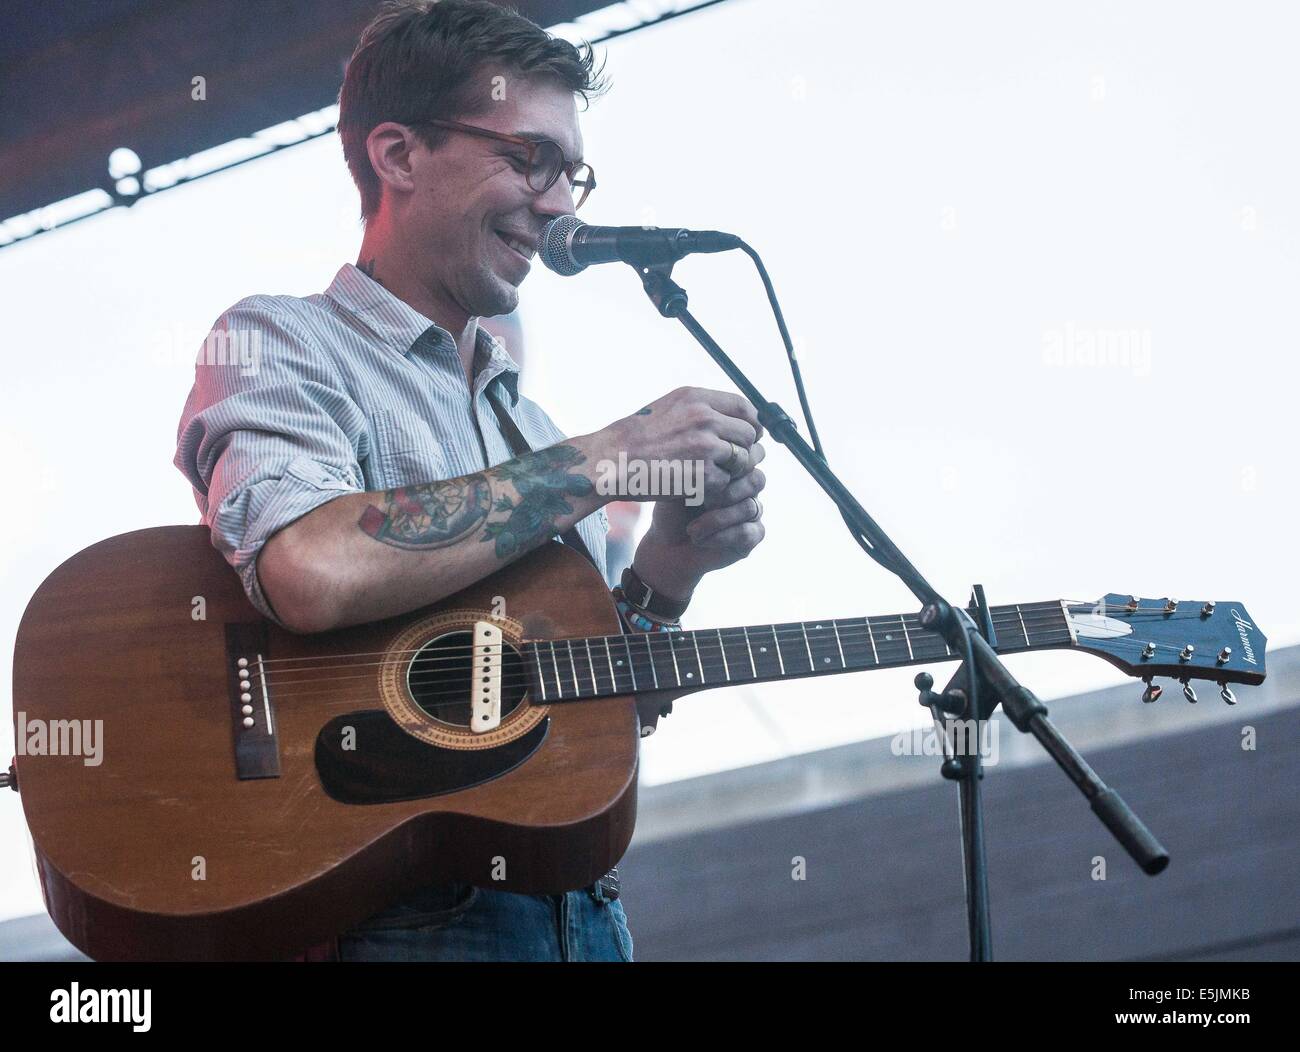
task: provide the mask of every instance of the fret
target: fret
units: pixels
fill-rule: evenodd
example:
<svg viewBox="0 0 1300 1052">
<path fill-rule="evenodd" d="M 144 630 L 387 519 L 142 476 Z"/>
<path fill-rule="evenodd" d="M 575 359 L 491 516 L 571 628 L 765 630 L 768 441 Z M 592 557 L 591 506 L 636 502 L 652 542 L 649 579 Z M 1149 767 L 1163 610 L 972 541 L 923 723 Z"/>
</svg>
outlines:
<svg viewBox="0 0 1300 1052">
<path fill-rule="evenodd" d="M 875 668 L 878 664 L 867 623 L 865 618 L 850 618 L 838 622 L 842 627 L 839 636 L 844 652 L 846 668 L 862 669 Z"/>
<path fill-rule="evenodd" d="M 750 655 L 750 649 L 746 630 L 740 627 L 717 631 L 726 663 L 728 682 L 743 682 L 755 678 Z"/>
<path fill-rule="evenodd" d="M 729 682 L 731 678 L 721 631 L 719 628 L 716 632 L 718 637 L 719 650 L 722 660 L 724 675 L 725 679 Z"/>
<path fill-rule="evenodd" d="M 832 626 L 824 622 L 805 623 L 805 639 L 809 644 L 809 655 L 812 669 L 816 672 L 838 671 L 847 668 L 841 652 L 837 634 Z"/>
<path fill-rule="evenodd" d="M 802 623 L 783 623 L 775 626 L 779 654 L 781 658 L 782 675 L 803 675 L 809 673 L 813 667 L 811 652 Z"/>
<path fill-rule="evenodd" d="M 606 655 L 601 652 L 601 645 L 603 641 L 601 637 L 589 637 L 584 640 L 592 676 L 594 697 L 606 696 L 615 693 L 612 677 L 606 679 Z M 593 640 L 596 646 L 593 650 Z"/>
<path fill-rule="evenodd" d="M 910 644 L 905 637 L 904 625 L 901 617 L 897 616 L 889 617 L 867 618 L 867 620 L 877 652 L 878 664 L 891 665 L 904 664 L 910 657 Z"/>
<path fill-rule="evenodd" d="M 699 675 L 701 684 L 725 683 L 729 678 L 726 673 L 726 659 L 718 630 L 691 632 L 693 647 L 700 669 Z"/>
<path fill-rule="evenodd" d="M 784 665 L 775 634 L 776 626 L 752 626 L 748 632 L 757 678 L 778 678 L 784 675 Z"/>
<path fill-rule="evenodd" d="M 871 646 L 873 659 L 873 664 L 879 665 L 879 660 L 873 632 L 871 626 L 869 617 L 865 617 L 864 622 L 866 626 Z"/>
<path fill-rule="evenodd" d="M 568 641 L 571 659 L 574 663 L 575 677 L 575 688 L 579 696 L 583 696 L 587 689 L 587 683 L 591 684 L 593 693 L 598 693 L 596 687 L 594 673 L 591 668 L 591 664 L 589 647 L 584 639 Z M 574 642 L 578 643 L 575 650 Z"/>
<path fill-rule="evenodd" d="M 574 697 L 576 698 L 581 696 L 581 689 L 578 682 L 578 672 L 574 653 L 572 647 L 572 641 L 566 639 L 565 641 L 569 665 L 569 669 L 573 683 Z"/>
<path fill-rule="evenodd" d="M 632 657 L 630 642 L 630 637 L 624 634 L 623 641 L 627 656 L 628 665 L 634 692 L 638 689 L 635 672 L 635 664 Z"/>
<path fill-rule="evenodd" d="M 655 631 L 642 635 L 647 642 L 647 651 L 650 657 L 652 676 L 656 690 L 666 686 L 681 685 L 677 675 L 676 664 L 670 641 L 665 639 L 666 633 Z"/>
<path fill-rule="evenodd" d="M 603 640 L 610 677 L 611 689 L 611 693 L 619 693 L 617 678 L 615 675 L 613 659 L 608 635 Z"/>
<path fill-rule="evenodd" d="M 808 660 L 810 670 L 815 669 L 817 666 L 814 660 L 810 643 L 808 637 L 806 622 L 800 622 L 800 628 L 804 637 L 805 650 Z"/>
<path fill-rule="evenodd" d="M 564 700 L 564 695 L 562 682 L 556 654 L 554 640 L 549 641 L 552 667 L 555 674 L 555 680 L 557 691 L 557 695 L 560 700 Z"/>
<path fill-rule="evenodd" d="M 695 685 L 703 682 L 704 674 L 693 632 L 667 633 L 674 656 L 674 664 L 680 685 Z"/>
<path fill-rule="evenodd" d="M 1015 610 L 1019 623 L 1020 627 L 1024 637 L 1025 646 L 1029 647 L 1029 636 L 1022 613 L 1018 604 L 1015 606 Z"/>
<path fill-rule="evenodd" d="M 842 644 L 839 633 L 837 621 L 833 620 L 831 622 L 842 667 L 847 668 L 848 666 L 844 653 Z"/>
<path fill-rule="evenodd" d="M 757 679 L 757 675 L 752 647 L 752 643 L 749 636 L 748 628 L 746 626 L 743 630 L 752 675 Z"/>
<path fill-rule="evenodd" d="M 632 633 L 629 637 L 629 644 L 634 654 L 639 679 L 642 685 L 641 690 L 660 689 L 657 664 L 654 657 L 654 651 L 651 645 L 650 635 L 642 633 Z M 650 686 L 646 685 L 647 672 L 649 674 Z"/>
<path fill-rule="evenodd" d="M 908 656 L 909 660 L 914 660 L 914 654 L 910 637 L 907 628 L 906 620 L 901 617 L 899 619 L 902 627 L 904 639 L 907 645 Z"/>
<path fill-rule="evenodd" d="M 545 676 L 542 665 L 540 646 L 536 643 L 532 643 L 531 646 L 537 667 L 538 679 L 538 684 L 542 701 L 547 700 L 547 685 Z"/>
<path fill-rule="evenodd" d="M 635 693 L 635 686 L 629 661 L 624 657 L 615 658 L 612 652 L 611 637 L 605 637 L 605 646 L 611 678 L 614 685 L 614 692 L 620 694 Z M 622 642 L 623 636 L 612 637 Z"/>
</svg>

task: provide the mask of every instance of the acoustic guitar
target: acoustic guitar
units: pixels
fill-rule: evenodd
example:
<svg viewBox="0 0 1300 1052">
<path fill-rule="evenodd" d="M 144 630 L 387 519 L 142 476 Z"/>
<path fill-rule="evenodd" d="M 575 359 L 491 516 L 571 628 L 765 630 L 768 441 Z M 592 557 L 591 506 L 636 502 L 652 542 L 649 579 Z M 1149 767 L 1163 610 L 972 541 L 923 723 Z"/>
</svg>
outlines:
<svg viewBox="0 0 1300 1052">
<path fill-rule="evenodd" d="M 605 582 L 585 558 L 554 542 L 440 603 L 402 617 L 314 636 L 295 636 L 258 616 L 203 526 L 149 528 L 96 543 L 55 569 L 32 598 L 19 628 L 14 663 L 15 767 L 47 907 L 62 934 L 93 959 L 283 959 L 354 925 L 424 884 L 455 881 L 529 893 L 553 893 L 593 883 L 623 856 L 634 828 L 639 737 L 636 697 L 654 694 L 666 701 L 705 688 L 943 661 L 957 657 L 911 613 L 624 636 Z M 1240 604 L 1138 599 L 1110 594 L 1098 603 L 1042 602 L 992 608 L 997 649 L 1004 653 L 1064 647 L 1096 654 L 1134 676 L 1216 681 L 1231 701 L 1230 685 L 1262 683 L 1266 640 Z"/>
</svg>

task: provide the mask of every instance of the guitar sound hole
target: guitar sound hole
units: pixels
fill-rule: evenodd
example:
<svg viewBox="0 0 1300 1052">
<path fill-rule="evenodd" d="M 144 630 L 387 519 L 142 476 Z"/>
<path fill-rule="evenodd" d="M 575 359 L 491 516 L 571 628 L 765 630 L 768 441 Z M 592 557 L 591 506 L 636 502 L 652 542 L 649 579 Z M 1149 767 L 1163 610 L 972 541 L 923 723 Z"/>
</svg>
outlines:
<svg viewBox="0 0 1300 1052">
<path fill-rule="evenodd" d="M 431 717 L 450 726 L 468 728 L 471 721 L 470 699 L 473 637 L 470 631 L 459 631 L 440 636 L 429 642 L 417 653 L 408 670 L 408 688 L 415 703 Z M 503 649 L 501 715 L 503 719 L 518 706 L 525 692 L 525 672 L 519 655 L 507 642 Z"/>
</svg>

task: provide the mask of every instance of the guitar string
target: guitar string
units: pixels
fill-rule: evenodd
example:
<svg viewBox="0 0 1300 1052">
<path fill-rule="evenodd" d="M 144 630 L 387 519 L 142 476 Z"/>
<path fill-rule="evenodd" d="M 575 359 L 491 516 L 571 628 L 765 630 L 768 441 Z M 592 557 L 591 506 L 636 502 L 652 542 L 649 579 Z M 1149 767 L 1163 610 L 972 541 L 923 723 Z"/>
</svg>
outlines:
<svg viewBox="0 0 1300 1052">
<path fill-rule="evenodd" d="M 575 663 L 569 670 L 574 681 L 576 693 L 566 698 L 566 687 L 563 675 L 556 682 L 557 698 L 542 699 L 542 703 L 553 701 L 574 700 L 583 697 L 615 696 L 622 693 L 644 693 L 651 689 L 679 689 L 689 684 L 681 681 L 656 688 L 629 685 L 626 690 L 618 686 L 617 672 L 608 689 L 600 685 L 599 660 L 586 670 L 586 677 L 581 677 L 582 670 Z M 443 707 L 468 704 L 464 688 L 453 687 L 439 691 L 430 691 L 419 704 L 423 707 Z M 537 685 L 530 672 L 502 678 L 502 689 L 518 689 L 525 695 Z M 959 655 L 937 654 L 912 657 L 907 661 L 888 661 L 883 663 L 895 667 L 932 661 L 957 660 Z M 291 697 L 320 696 L 338 692 L 338 686 L 304 691 L 277 691 L 275 700 Z M 1225 674 L 1228 670 L 1189 666 L 1185 670 L 1188 678 L 1214 680 L 1217 674 Z M 701 679 L 700 684 L 715 687 L 755 681 L 761 677 L 738 677 L 712 681 Z M 861 666 L 838 665 L 819 669 L 826 673 L 865 671 L 881 666 L 877 664 Z M 595 684 L 596 693 L 584 695 L 585 686 L 576 686 L 579 678 L 590 678 L 594 670 L 597 674 Z M 328 681 L 339 685 L 341 681 L 360 679 L 373 682 L 374 673 L 351 676 L 332 677 Z M 819 670 L 815 665 L 798 671 L 797 676 L 810 675 Z M 1141 646 L 1138 642 L 1124 640 L 1120 646 L 1133 650 Z M 449 695 L 455 695 L 452 701 L 427 703 L 432 699 Z M 1053 643 L 1069 643 L 1071 638 L 1067 634 Z M 630 681 L 633 666 L 628 666 L 624 677 Z M 300 681 L 292 686 L 304 686 L 306 681 Z M 706 675 L 701 663 L 701 676 Z M 1050 645 L 1047 640 L 1040 645 Z M 769 678 L 781 678 L 779 674 Z"/>
<path fill-rule="evenodd" d="M 807 634 L 810 644 L 815 636 L 819 643 L 831 641 L 836 632 L 836 625 L 808 622 L 806 628 L 789 628 L 774 632 L 776 625 L 693 630 L 673 636 L 684 637 L 693 643 L 704 642 L 710 646 L 718 646 L 716 637 L 720 634 L 726 639 L 728 633 L 732 634 L 730 641 L 737 643 L 745 632 L 750 634 L 749 642 L 765 643 L 770 637 L 777 645 L 788 645 L 790 640 L 801 640 Z M 465 656 L 485 644 L 464 644 L 440 646 L 428 644 L 419 648 L 361 653 L 349 656 L 388 658 L 406 654 L 438 654 L 436 658 L 423 657 L 422 663 L 464 660 Z M 855 632 L 861 634 L 861 645 L 870 645 L 871 640 L 890 645 L 906 645 L 906 640 L 901 641 L 891 638 L 897 631 L 895 618 L 872 626 L 873 632 L 865 632 L 866 624 L 837 623 L 841 639 Z M 288 669 L 272 668 L 267 675 L 268 683 L 273 677 L 282 682 L 287 681 L 287 677 L 303 673 L 385 665 L 387 660 L 371 662 L 349 662 L 333 665 L 306 666 Z M 640 632 L 625 635 L 594 636 L 536 640 L 528 640 L 511 646 L 541 645 L 642 638 Z M 1054 616 L 1024 617 L 1025 626 L 1037 629 L 1049 623 L 1067 631 L 1064 619 L 1058 606 Z M 994 628 L 999 631 L 1019 629 L 1022 619 L 1012 614 Z M 908 639 L 928 640 L 937 637 L 937 633 L 918 624 L 919 633 L 907 632 Z M 502 644 L 490 644 L 498 648 Z"/>
<path fill-rule="evenodd" d="M 262 677 L 260 673 L 249 678 L 249 683 L 265 681 L 268 687 L 296 686 L 342 678 L 370 678 L 366 673 L 346 677 L 330 676 L 318 677 L 314 679 L 289 678 L 299 673 L 311 671 L 336 671 L 350 672 L 357 669 L 377 668 L 389 663 L 384 661 L 374 662 L 355 662 L 315 669 L 303 669 L 283 671 Z M 413 674 L 408 672 L 408 681 L 419 682 L 437 678 L 451 669 L 427 668 L 440 662 L 464 665 L 465 658 L 462 647 L 443 648 L 432 646 L 424 649 L 426 654 L 436 654 L 411 663 L 410 668 L 420 669 Z M 717 633 L 705 629 L 702 637 L 692 640 L 690 647 L 679 643 L 674 647 L 670 642 L 669 657 L 691 660 L 691 652 L 702 642 L 707 650 L 718 648 L 720 662 L 725 653 L 722 647 L 725 643 L 712 638 Z M 914 641 L 879 638 L 876 642 L 877 665 L 881 649 L 895 648 L 899 657 L 908 650 L 909 642 L 930 646 L 940 638 L 929 632 L 926 636 L 918 636 Z M 531 646 L 544 663 L 548 656 L 542 646 L 552 644 L 569 644 L 571 640 L 552 640 L 530 641 L 524 644 L 508 644 L 521 661 L 531 662 L 531 656 L 520 653 L 524 646 Z M 553 648 L 553 662 L 568 658 L 565 663 L 573 668 L 579 667 L 577 660 L 587 648 L 588 639 L 580 637 L 579 641 L 585 645 L 575 651 L 569 646 Z M 1071 641 L 1068 628 L 1063 624 L 1050 631 L 1065 633 L 1061 639 L 1027 640 L 1027 648 Z M 871 644 L 871 636 L 862 636 L 856 639 L 850 634 L 842 632 L 837 643 L 837 649 L 842 649 L 842 642 L 846 637 L 851 644 L 865 648 Z M 1127 647 L 1146 649 L 1146 642 L 1139 640 L 1128 640 L 1117 634 L 1110 639 Z M 789 633 L 783 642 L 777 635 L 772 637 L 779 648 L 791 639 L 804 639 L 805 632 Z M 760 646 L 759 653 L 764 653 L 765 636 L 760 635 L 747 641 L 750 648 L 757 642 Z M 1181 651 L 1177 644 L 1154 644 L 1157 651 Z M 632 636 L 590 637 L 605 640 L 609 639 L 628 640 L 639 637 Z M 953 656 L 945 641 L 945 654 L 935 655 L 938 660 Z M 649 661 L 653 655 L 642 651 L 636 656 Z M 830 636 L 818 639 L 818 647 L 830 642 Z M 607 647 L 607 658 L 612 659 L 613 647 Z M 603 664 L 593 652 L 592 659 L 596 664 Z M 497 655 L 502 654 L 501 645 L 494 645 Z M 734 638 L 731 642 L 735 645 L 740 641 Z M 810 637 L 807 641 L 810 649 L 812 641 Z M 834 630 L 821 629 L 823 633 Z M 632 655 L 628 652 L 627 657 L 632 660 Z M 815 628 L 811 634 L 817 634 Z M 780 658 L 784 662 L 785 654 Z"/>
<path fill-rule="evenodd" d="M 918 613 L 902 615 L 862 615 L 840 618 L 827 618 L 822 621 L 842 623 L 861 621 L 871 620 L 873 628 L 879 625 L 887 625 L 902 620 L 910 627 L 917 627 L 922 631 L 931 631 L 920 624 Z M 332 658 L 380 656 L 387 654 L 412 653 L 422 650 L 424 646 L 403 650 L 384 650 L 331 655 Z M 1061 617 L 1060 601 L 1049 601 L 1044 604 L 1025 604 L 1021 612 L 1025 614 L 1045 612 L 1040 609 L 1046 606 L 1047 612 Z M 769 623 L 765 625 L 729 626 L 721 628 L 723 632 L 734 631 L 739 632 L 746 628 L 753 630 L 771 627 L 777 624 L 814 625 L 817 621 Z M 306 657 L 273 659 L 265 661 L 265 665 L 277 665 L 318 659 L 319 654 Z M 995 615 L 1013 621 L 1017 619 L 1015 611 L 998 611 Z M 713 633 L 720 629 L 707 628 L 686 630 L 686 632 L 698 632 Z M 469 632 L 470 628 L 466 627 L 454 631 Z M 1040 607 L 1038 611 L 1028 611 L 1028 607 Z M 466 644 L 463 649 L 471 649 L 475 644 Z M 605 638 L 594 636 L 589 638 Z"/>
<path fill-rule="evenodd" d="M 1026 604 L 1018 615 L 1014 610 L 1000 610 L 994 614 L 995 630 L 1002 625 L 1013 630 L 1022 623 L 1038 626 L 1064 619 L 1059 602 L 1049 602 L 1039 604 Z M 890 630 L 895 622 L 927 634 L 935 631 L 920 624 L 919 615 L 871 615 L 867 618 L 857 617 L 823 619 L 845 630 L 864 630 L 869 620 L 872 629 Z M 285 665 L 322 659 L 320 654 L 297 658 L 266 659 L 261 663 L 272 672 L 284 674 L 346 666 L 304 666 L 300 668 L 280 668 Z M 399 650 L 385 650 L 329 655 L 326 659 L 331 661 L 357 657 L 394 657 L 404 654 L 417 654 L 430 648 L 428 643 L 418 647 Z M 747 629 L 756 632 L 774 628 L 778 622 L 766 625 L 732 626 L 719 629 L 689 629 L 684 634 L 705 637 L 721 633 L 739 633 Z M 787 630 L 790 635 L 800 634 L 804 631 L 835 631 L 834 627 L 818 628 L 820 622 L 783 622 L 780 624 L 801 626 Z M 469 652 L 481 644 L 472 643 L 438 648 L 444 653 Z M 595 635 L 573 639 L 620 639 L 622 635 L 614 634 L 609 636 Z M 1189 619 L 1192 615 L 1160 614 L 1166 620 Z M 1128 634 L 1116 628 L 1115 637 Z M 550 639 L 524 642 L 551 642 Z M 453 631 L 468 632 L 468 628 Z M 1087 606 L 1091 604 L 1081 603 L 1074 605 Z"/>
</svg>

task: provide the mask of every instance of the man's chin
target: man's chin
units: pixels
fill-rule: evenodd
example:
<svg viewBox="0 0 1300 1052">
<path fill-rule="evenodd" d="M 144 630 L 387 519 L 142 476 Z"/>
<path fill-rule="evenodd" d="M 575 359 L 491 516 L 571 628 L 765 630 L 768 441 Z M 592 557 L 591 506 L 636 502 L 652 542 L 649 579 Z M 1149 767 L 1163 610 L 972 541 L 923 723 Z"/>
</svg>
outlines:
<svg viewBox="0 0 1300 1052">
<path fill-rule="evenodd" d="M 498 275 L 494 275 L 482 292 L 481 303 L 483 309 L 476 311 L 479 316 L 488 317 L 511 313 L 517 308 L 519 301 L 519 288 Z"/>
</svg>

